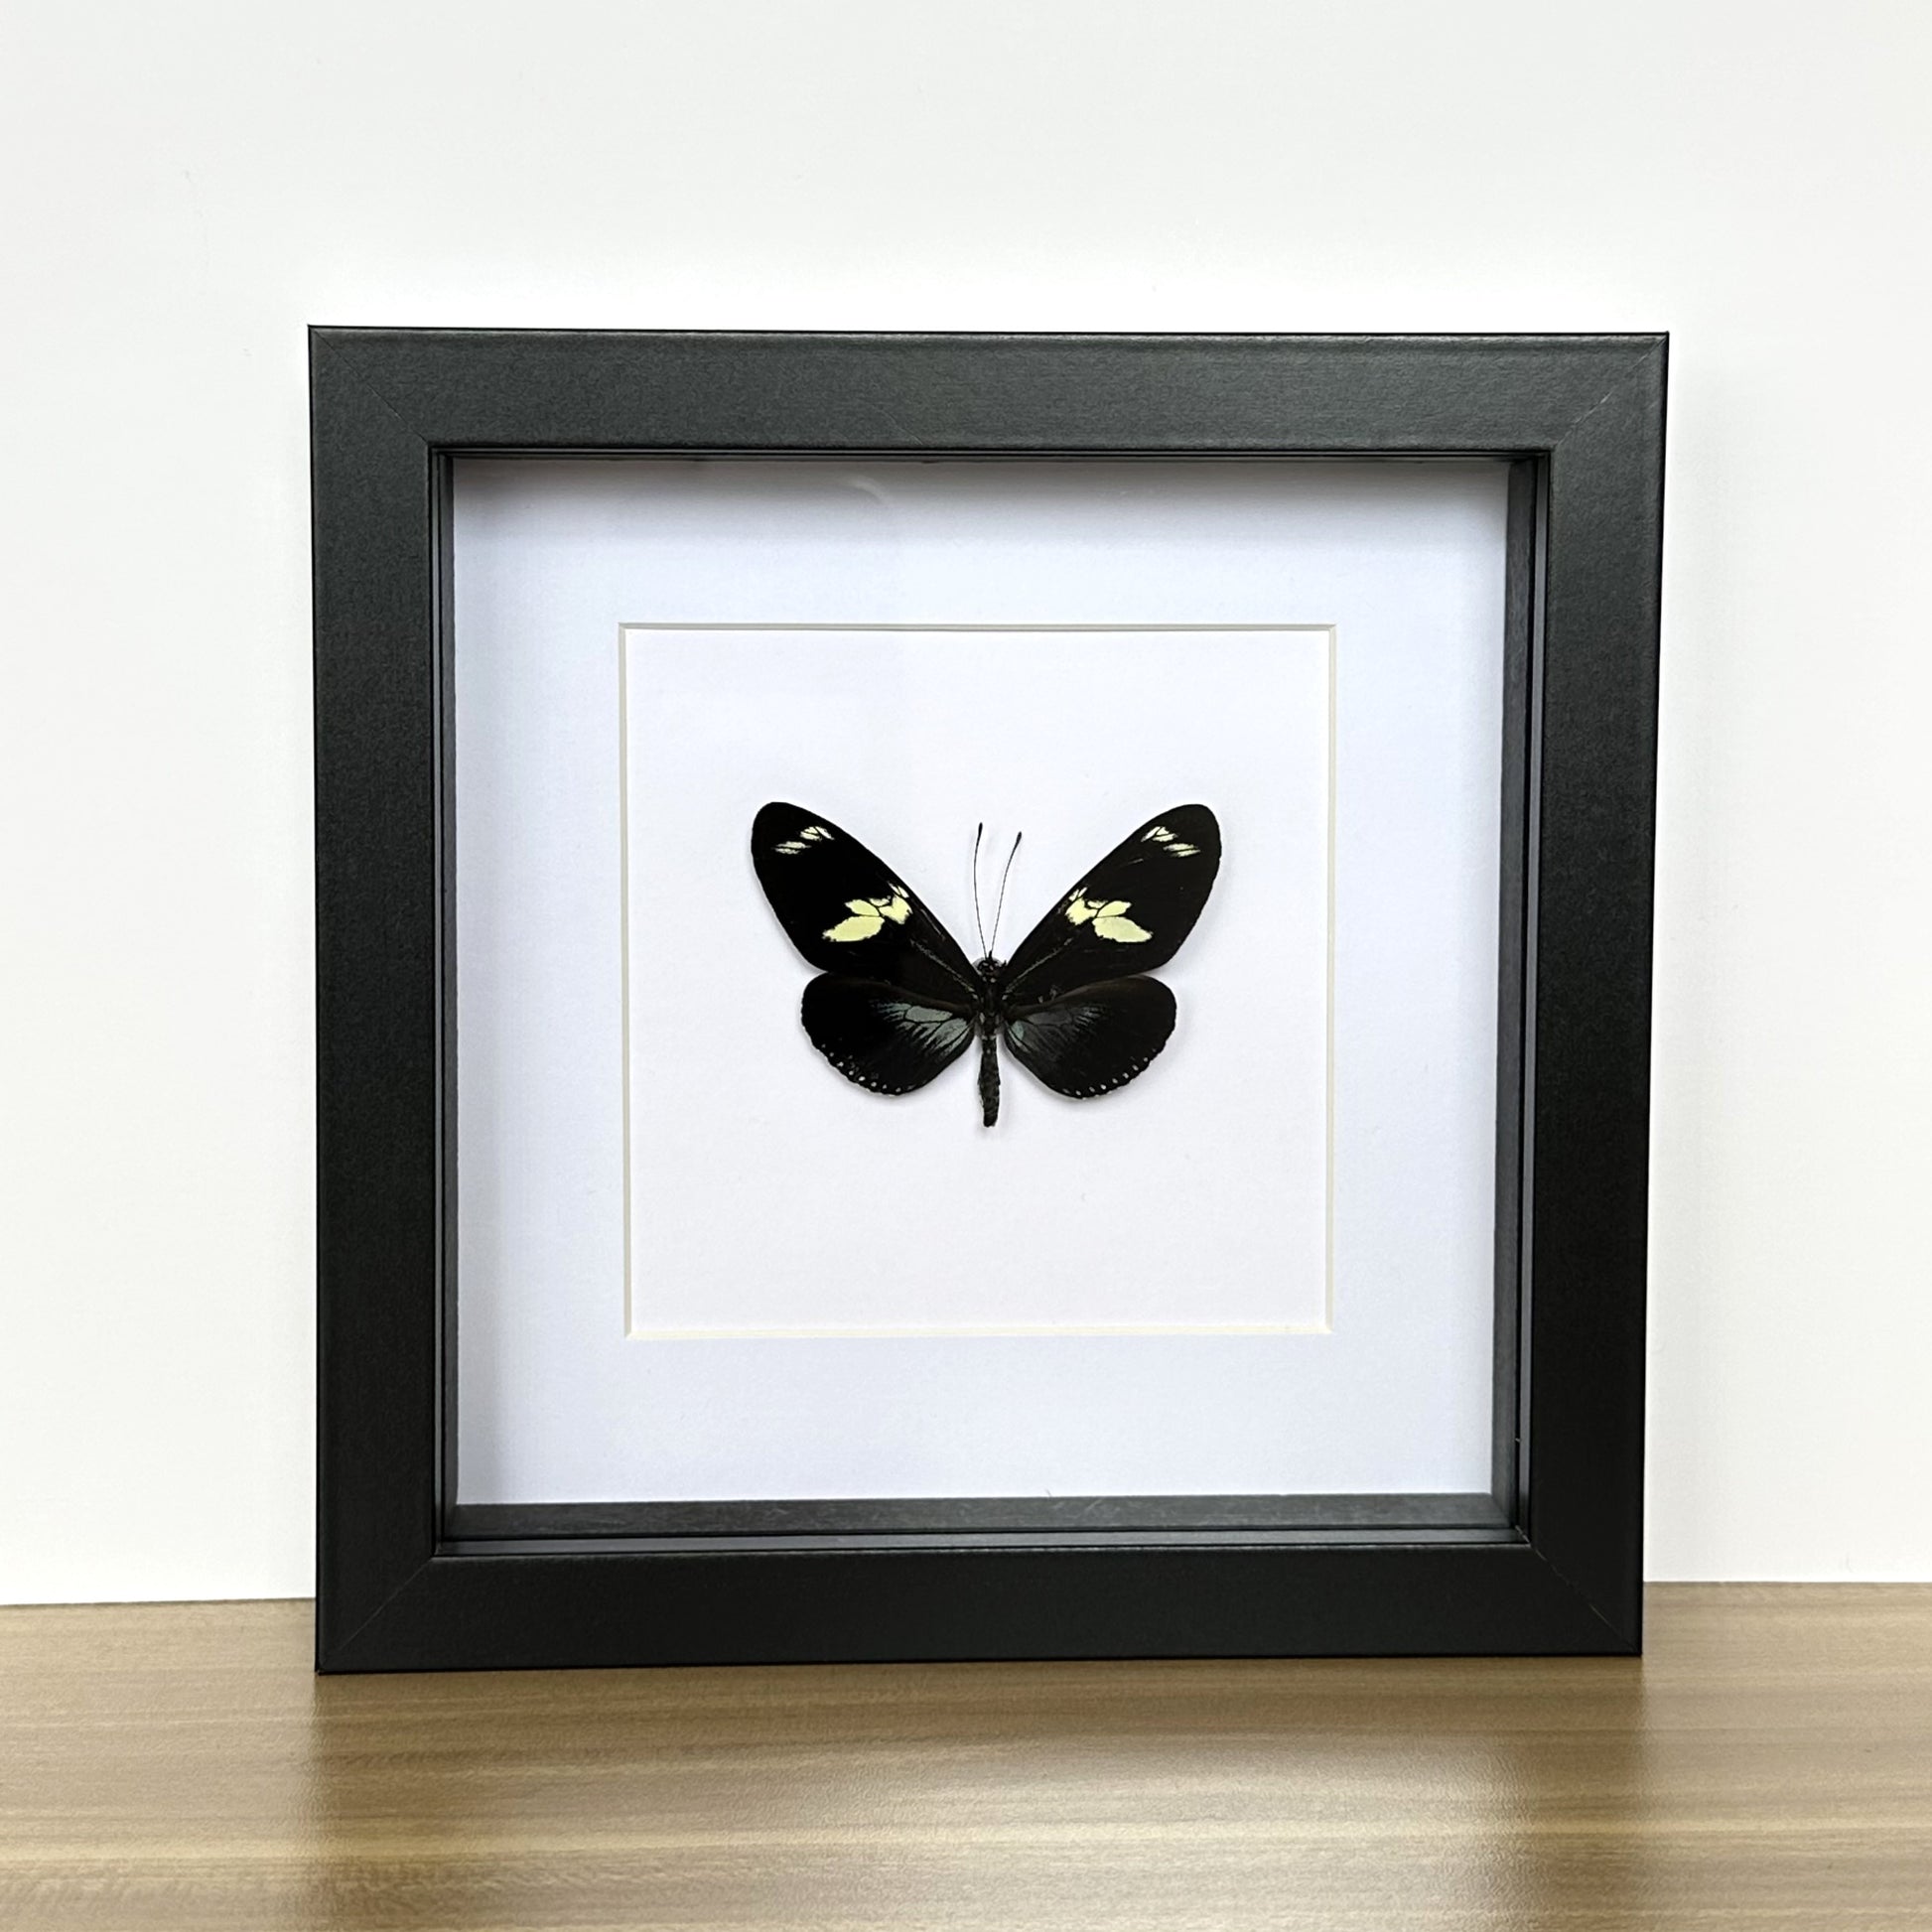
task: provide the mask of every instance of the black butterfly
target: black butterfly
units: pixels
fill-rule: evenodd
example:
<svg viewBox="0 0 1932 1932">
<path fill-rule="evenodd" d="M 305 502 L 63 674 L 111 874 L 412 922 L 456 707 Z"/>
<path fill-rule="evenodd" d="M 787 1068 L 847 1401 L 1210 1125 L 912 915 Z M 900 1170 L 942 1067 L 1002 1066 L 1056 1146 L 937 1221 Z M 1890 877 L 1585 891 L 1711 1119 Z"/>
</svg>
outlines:
<svg viewBox="0 0 1932 1932">
<path fill-rule="evenodd" d="M 995 1123 L 999 1106 L 997 1035 L 1045 1086 L 1068 1097 L 1089 1097 L 1118 1089 L 1144 1070 L 1162 1050 L 1175 1024 L 1172 991 L 1144 973 L 1173 959 L 1205 906 L 1222 855 L 1214 813 L 1201 804 L 1180 805 L 1148 822 L 1098 863 L 1038 923 L 1005 964 L 988 954 L 975 965 L 897 873 L 837 826 L 792 804 L 773 801 L 757 813 L 751 840 L 758 880 L 795 947 L 822 972 L 803 990 L 802 1021 L 815 1046 L 848 1078 L 874 1092 L 897 1095 L 920 1088 L 980 1037 L 980 1090 L 985 1125 Z"/>
</svg>

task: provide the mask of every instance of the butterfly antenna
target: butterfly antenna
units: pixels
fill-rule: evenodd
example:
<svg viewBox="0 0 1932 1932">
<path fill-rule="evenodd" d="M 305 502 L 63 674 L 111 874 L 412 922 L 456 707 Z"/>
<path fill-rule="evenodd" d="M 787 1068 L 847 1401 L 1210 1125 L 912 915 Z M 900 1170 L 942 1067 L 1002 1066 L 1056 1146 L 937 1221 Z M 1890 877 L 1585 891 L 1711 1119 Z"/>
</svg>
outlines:
<svg viewBox="0 0 1932 1932">
<path fill-rule="evenodd" d="M 1024 834 L 1017 834 L 1003 873 L 997 901 L 992 943 L 997 944 L 997 940 L 1007 883 Z"/>
<path fill-rule="evenodd" d="M 976 926 L 980 939 L 982 957 L 987 956 L 988 951 L 980 909 L 978 879 L 978 861 L 984 828 L 983 821 L 976 828 L 972 860 L 973 898 Z"/>
</svg>

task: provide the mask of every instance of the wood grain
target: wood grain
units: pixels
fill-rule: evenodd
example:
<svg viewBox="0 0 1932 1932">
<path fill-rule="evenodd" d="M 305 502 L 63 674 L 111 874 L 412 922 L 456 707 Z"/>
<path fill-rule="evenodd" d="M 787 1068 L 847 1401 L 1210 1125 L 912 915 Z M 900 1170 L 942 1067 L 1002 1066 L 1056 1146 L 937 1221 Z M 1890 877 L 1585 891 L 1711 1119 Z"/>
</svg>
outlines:
<svg viewBox="0 0 1932 1932">
<path fill-rule="evenodd" d="M 305 1602 L 0 1610 L 0 1926 L 62 1928 L 431 1928 L 591 1932 L 641 1926 L 798 1932 L 865 1929 L 1271 1928 L 1769 1929 L 1932 1929 L 1932 1586 L 1653 1587 L 1647 1659 L 963 1665 L 312 1679 Z"/>
</svg>

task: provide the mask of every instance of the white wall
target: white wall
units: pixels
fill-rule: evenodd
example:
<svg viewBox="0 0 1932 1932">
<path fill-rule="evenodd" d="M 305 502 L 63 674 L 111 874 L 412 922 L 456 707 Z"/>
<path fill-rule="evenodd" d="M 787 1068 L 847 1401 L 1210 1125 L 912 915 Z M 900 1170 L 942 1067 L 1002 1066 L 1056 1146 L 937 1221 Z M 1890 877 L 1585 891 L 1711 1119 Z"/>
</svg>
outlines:
<svg viewBox="0 0 1932 1932">
<path fill-rule="evenodd" d="M 304 345 L 305 323 L 868 328 L 1496 330 L 1669 328 L 1674 335 L 1657 1017 L 1651 1568 L 1658 1577 L 1932 1577 L 1932 1285 L 1923 1226 L 1932 1160 L 1932 802 L 1923 744 L 1932 695 L 1932 386 L 1925 383 L 1928 14 L 1920 4 L 1617 4 L 1051 0 L 285 5 L 14 0 L 0 57 L 6 645 L 1 723 L 0 1591 L 25 1599 L 297 1593 L 310 1584 L 312 1105 Z"/>
</svg>

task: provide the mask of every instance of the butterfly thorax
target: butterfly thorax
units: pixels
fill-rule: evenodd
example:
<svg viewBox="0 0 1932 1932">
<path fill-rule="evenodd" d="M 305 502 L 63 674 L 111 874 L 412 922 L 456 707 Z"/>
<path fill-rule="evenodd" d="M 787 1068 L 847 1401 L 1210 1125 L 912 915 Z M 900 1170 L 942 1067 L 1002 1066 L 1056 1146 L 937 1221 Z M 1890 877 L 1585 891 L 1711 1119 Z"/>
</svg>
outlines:
<svg viewBox="0 0 1932 1932">
<path fill-rule="evenodd" d="M 979 1032 L 986 1035 L 996 1032 L 1000 1023 L 1000 991 L 1006 963 L 989 955 L 974 962 L 979 981 L 977 1002 L 974 1014 L 974 1022 Z"/>
</svg>

